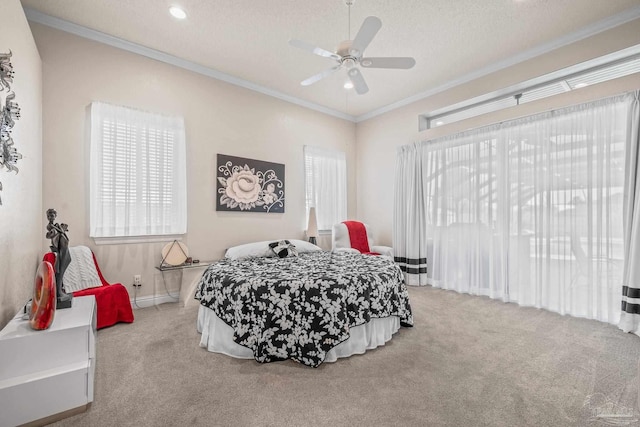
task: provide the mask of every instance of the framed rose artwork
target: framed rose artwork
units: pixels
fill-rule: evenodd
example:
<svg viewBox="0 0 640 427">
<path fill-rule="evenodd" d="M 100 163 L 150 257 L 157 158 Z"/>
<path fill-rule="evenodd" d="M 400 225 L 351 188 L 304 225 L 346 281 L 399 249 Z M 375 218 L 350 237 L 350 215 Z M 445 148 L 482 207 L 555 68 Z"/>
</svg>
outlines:
<svg viewBox="0 0 640 427">
<path fill-rule="evenodd" d="M 284 183 L 285 169 L 285 164 L 275 163 L 220 154 L 217 154 L 217 178 L 216 211 L 240 211 L 274 213 L 284 213 L 285 189 Z"/>
</svg>

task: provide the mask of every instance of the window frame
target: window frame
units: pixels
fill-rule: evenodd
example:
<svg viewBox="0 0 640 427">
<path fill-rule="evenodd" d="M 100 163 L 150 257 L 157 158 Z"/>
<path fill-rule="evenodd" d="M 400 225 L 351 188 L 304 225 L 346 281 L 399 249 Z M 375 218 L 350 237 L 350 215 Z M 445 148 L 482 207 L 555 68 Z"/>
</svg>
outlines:
<svg viewBox="0 0 640 427">
<path fill-rule="evenodd" d="M 346 153 L 339 150 L 309 145 L 305 145 L 304 148 L 305 194 L 305 230 L 308 223 L 309 211 L 311 207 L 315 207 L 319 234 L 330 234 L 334 224 L 344 221 L 348 218 L 347 172 L 346 157 Z M 329 165 L 333 171 L 327 174 L 337 179 L 332 183 L 334 194 L 338 194 L 342 193 L 342 200 L 332 207 L 333 215 L 328 214 L 327 209 L 323 207 L 323 203 L 331 198 L 321 196 L 321 192 L 318 188 L 314 188 L 314 181 L 322 182 L 326 184 L 327 180 L 322 177 L 314 177 L 314 172 L 312 162 L 314 158 L 318 161 L 332 162 L 335 164 Z"/>
<path fill-rule="evenodd" d="M 183 117 L 170 116 L 102 102 L 92 102 L 90 106 L 90 141 L 89 236 L 98 244 L 140 243 L 179 240 L 187 233 L 186 135 Z"/>
</svg>

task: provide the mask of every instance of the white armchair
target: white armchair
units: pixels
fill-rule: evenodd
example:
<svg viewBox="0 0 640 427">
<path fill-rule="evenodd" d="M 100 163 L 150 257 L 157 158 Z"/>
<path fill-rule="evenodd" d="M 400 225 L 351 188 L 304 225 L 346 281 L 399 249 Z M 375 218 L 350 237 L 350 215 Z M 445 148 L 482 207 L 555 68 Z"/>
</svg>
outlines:
<svg viewBox="0 0 640 427">
<path fill-rule="evenodd" d="M 341 251 L 359 253 L 369 252 L 378 253 L 383 256 L 389 257 L 393 259 L 393 248 L 386 246 L 375 246 L 371 237 L 370 227 L 366 224 L 355 221 L 348 221 L 357 227 L 359 226 L 364 226 L 364 231 L 366 234 L 366 242 L 368 245 L 358 247 L 358 244 L 352 246 L 349 230 L 345 222 L 335 224 L 332 229 L 332 251 Z M 368 251 L 366 250 L 366 246 L 368 246 Z M 360 243 L 364 243 L 364 240 Z"/>
</svg>

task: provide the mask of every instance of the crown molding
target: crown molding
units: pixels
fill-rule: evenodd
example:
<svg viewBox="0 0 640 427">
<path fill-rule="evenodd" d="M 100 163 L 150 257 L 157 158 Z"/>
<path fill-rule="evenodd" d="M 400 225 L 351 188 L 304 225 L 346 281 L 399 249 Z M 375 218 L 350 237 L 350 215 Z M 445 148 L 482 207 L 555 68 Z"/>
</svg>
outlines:
<svg viewBox="0 0 640 427">
<path fill-rule="evenodd" d="M 191 61 L 185 60 L 161 51 L 157 50 L 94 30 L 68 21 L 48 15 L 30 8 L 23 8 L 28 21 L 40 24 L 133 53 L 143 56 L 231 84 L 291 103 L 309 109 L 352 122 L 356 122 L 356 117 L 351 115 L 291 96 L 275 90 L 233 76 Z"/>
<path fill-rule="evenodd" d="M 612 16 L 552 41 L 522 52 L 519 54 L 477 70 L 459 78 L 449 81 L 444 84 L 358 116 L 354 116 L 285 94 L 281 92 L 244 80 L 205 66 L 153 49 L 134 43 L 28 8 L 24 8 L 25 14 L 28 20 L 95 41 L 166 63 L 272 97 L 300 106 L 351 122 L 359 123 L 416 102 L 447 90 L 512 66 L 624 24 L 633 20 L 640 18 L 640 5 Z"/>
<path fill-rule="evenodd" d="M 522 52 L 516 55 L 483 68 L 424 92 L 412 96 L 356 117 L 356 123 L 361 122 L 429 97 L 462 84 L 469 82 L 550 52 L 554 50 L 571 44 L 640 18 L 640 6 L 636 6 L 621 13 L 612 16 L 552 41 Z"/>
</svg>

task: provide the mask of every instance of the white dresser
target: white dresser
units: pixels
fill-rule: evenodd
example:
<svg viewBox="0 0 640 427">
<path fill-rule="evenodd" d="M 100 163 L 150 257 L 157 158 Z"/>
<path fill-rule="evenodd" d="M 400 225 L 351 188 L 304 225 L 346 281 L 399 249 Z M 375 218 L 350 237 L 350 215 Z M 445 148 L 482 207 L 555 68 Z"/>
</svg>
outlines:
<svg viewBox="0 0 640 427">
<path fill-rule="evenodd" d="M 22 312 L 12 319 L 0 333 L 0 426 L 14 426 L 30 422 L 86 406 L 93 398 L 95 363 L 96 307 L 94 295 L 73 298 L 73 307 L 56 311 L 54 321 L 49 329 L 42 331 L 31 330 L 27 320 L 22 320 Z"/>
</svg>

